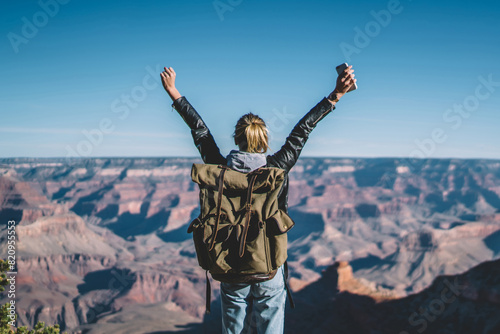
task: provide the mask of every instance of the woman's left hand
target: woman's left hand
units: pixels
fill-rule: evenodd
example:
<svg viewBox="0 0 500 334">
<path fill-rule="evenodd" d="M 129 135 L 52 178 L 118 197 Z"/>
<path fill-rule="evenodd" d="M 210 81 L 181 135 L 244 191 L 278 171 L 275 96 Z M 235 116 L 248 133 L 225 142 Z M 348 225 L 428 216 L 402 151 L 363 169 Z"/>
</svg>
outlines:
<svg viewBox="0 0 500 334">
<path fill-rule="evenodd" d="M 168 68 L 164 67 L 165 71 L 161 73 L 161 78 L 164 89 L 169 93 L 175 89 L 175 82 L 176 74 L 173 68 L 171 67 Z"/>
</svg>

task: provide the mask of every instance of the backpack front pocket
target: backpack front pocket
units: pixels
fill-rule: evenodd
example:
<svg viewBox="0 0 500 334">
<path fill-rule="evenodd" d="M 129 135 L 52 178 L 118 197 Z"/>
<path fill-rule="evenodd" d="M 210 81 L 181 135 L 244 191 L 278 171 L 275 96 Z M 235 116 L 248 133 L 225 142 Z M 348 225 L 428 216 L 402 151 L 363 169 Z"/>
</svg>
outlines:
<svg viewBox="0 0 500 334">
<path fill-rule="evenodd" d="M 278 210 L 276 213 L 267 219 L 266 218 L 267 235 L 269 242 L 271 252 L 270 257 L 273 268 L 277 268 L 283 264 L 287 258 L 287 233 L 295 224 L 293 220 L 288 216 L 288 214 L 281 210 Z"/>
<path fill-rule="evenodd" d="M 211 232 L 211 228 L 207 228 L 207 224 L 201 224 L 201 220 L 199 218 L 195 218 L 190 224 L 187 231 L 189 233 L 193 232 L 193 239 L 197 256 L 198 262 L 201 267 L 206 270 L 210 270 L 212 263 L 208 249 L 208 246 L 205 242 L 206 238 L 205 235 Z"/>
</svg>

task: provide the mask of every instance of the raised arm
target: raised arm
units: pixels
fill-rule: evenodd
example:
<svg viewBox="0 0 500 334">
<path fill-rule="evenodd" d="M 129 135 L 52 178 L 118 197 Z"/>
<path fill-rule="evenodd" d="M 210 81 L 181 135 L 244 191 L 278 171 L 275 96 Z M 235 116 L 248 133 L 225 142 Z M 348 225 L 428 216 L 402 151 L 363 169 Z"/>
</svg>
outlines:
<svg viewBox="0 0 500 334">
<path fill-rule="evenodd" d="M 165 71 L 161 73 L 161 78 L 163 86 L 173 101 L 172 105 L 190 128 L 195 145 L 200 153 L 202 158 L 205 163 L 214 164 L 227 164 L 226 160 L 220 153 L 220 151 L 215 141 L 208 128 L 201 117 L 187 99 L 179 93 L 175 86 L 175 82 L 176 74 L 172 67 L 168 68 L 164 67 Z"/>
<path fill-rule="evenodd" d="M 338 76 L 335 89 L 331 92 L 327 98 L 324 98 L 303 117 L 295 126 L 286 140 L 285 144 L 273 155 L 267 157 L 268 165 L 278 167 L 289 171 L 295 165 L 306 142 L 310 134 L 320 120 L 322 119 L 334 109 L 336 104 L 339 100 L 349 89 L 355 82 L 352 66 L 349 66 Z"/>
</svg>

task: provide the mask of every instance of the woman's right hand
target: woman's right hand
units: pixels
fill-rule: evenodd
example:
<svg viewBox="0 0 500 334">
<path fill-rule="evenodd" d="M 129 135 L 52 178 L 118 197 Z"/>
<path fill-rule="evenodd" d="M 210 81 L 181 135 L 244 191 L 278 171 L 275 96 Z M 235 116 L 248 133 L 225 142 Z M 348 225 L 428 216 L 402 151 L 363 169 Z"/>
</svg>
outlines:
<svg viewBox="0 0 500 334">
<path fill-rule="evenodd" d="M 337 79 L 336 86 L 335 90 L 333 91 L 336 92 L 338 96 L 339 95 L 344 95 L 351 87 L 357 81 L 354 77 L 355 75 L 353 74 L 354 70 L 352 69 L 352 65 L 349 65 L 344 71 L 339 74 Z"/>
</svg>

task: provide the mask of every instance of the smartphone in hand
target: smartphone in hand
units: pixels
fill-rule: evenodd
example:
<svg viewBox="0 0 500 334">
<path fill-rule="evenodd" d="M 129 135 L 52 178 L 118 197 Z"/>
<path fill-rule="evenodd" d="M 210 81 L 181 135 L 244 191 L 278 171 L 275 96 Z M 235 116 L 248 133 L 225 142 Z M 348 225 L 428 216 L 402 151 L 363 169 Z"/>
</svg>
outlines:
<svg viewBox="0 0 500 334">
<path fill-rule="evenodd" d="M 336 69 L 337 72 L 340 76 L 340 73 L 346 69 L 349 65 L 347 63 L 343 63 L 343 64 L 337 66 Z M 357 89 L 357 85 L 355 82 L 347 92 L 353 91 L 353 90 Z"/>
</svg>

